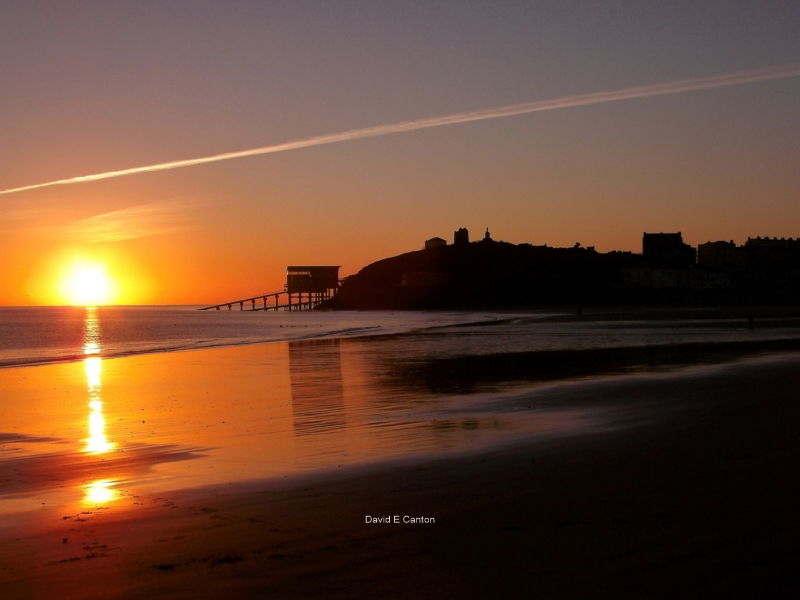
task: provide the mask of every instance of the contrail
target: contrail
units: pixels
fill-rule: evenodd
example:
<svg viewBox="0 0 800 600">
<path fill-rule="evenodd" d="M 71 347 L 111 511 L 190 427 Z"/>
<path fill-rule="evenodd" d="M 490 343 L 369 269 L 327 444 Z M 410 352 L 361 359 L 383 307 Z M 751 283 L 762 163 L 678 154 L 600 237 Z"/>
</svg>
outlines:
<svg viewBox="0 0 800 600">
<path fill-rule="evenodd" d="M 781 66 L 646 85 L 497 107 L 457 113 L 449 115 L 394 123 L 350 130 L 250 149 L 99 173 L 0 190 L 0 195 L 10 194 L 47 187 L 95 181 L 142 173 L 160 171 L 240 158 L 281 152 L 322 145 L 476 121 L 492 119 L 545 111 L 685 92 L 739 85 L 769 80 L 790 78 L 800 76 L 800 63 Z"/>
</svg>

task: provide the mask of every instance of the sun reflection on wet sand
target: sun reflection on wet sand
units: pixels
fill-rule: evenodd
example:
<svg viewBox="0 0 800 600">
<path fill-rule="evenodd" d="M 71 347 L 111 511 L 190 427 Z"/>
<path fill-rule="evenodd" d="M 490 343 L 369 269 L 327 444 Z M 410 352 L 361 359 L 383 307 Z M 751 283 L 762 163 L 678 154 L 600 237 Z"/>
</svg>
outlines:
<svg viewBox="0 0 800 600">
<path fill-rule="evenodd" d="M 101 350 L 100 333 L 100 326 L 96 307 L 86 307 L 86 314 L 84 344 L 84 354 L 89 355 L 84 360 L 84 367 L 87 387 L 89 412 L 88 421 L 88 437 L 85 441 L 85 452 L 95 454 L 105 453 L 113 449 L 113 444 L 109 442 L 105 433 L 105 418 L 103 412 L 102 389 L 102 359 L 99 355 Z"/>
<path fill-rule="evenodd" d="M 102 362 L 99 356 L 84 358 L 84 365 L 87 383 L 89 413 L 88 418 L 88 436 L 85 441 L 84 452 L 95 454 L 105 453 L 113 449 L 113 444 L 109 442 L 105 433 L 105 418 L 103 412 L 103 402 L 101 396 L 101 388 Z"/>
<path fill-rule="evenodd" d="M 25 475 L 3 485 L 18 498 L 15 506 L 113 505 L 120 510 L 139 505 L 127 500 L 172 490 L 288 476 L 420 455 L 471 450 L 520 437 L 579 431 L 593 423 L 579 411 L 509 411 L 485 408 L 482 393 L 470 398 L 427 390 L 427 381 L 410 387 L 404 371 L 394 366 L 402 356 L 412 356 L 418 339 L 354 340 L 325 339 L 111 358 L 102 355 L 108 350 L 104 319 L 108 309 L 86 309 L 82 361 L 0 371 L 0 389 L 18 399 L 4 414 L 8 427 L 25 435 L 15 445 L 22 449 L 11 466 Z M 0 485 L 0 516 L 10 511 L 11 501 Z M 450 374 L 435 372 L 429 378 L 436 383 Z"/>
<path fill-rule="evenodd" d="M 83 488 L 85 492 L 83 499 L 83 503 L 96 505 L 109 503 L 120 498 L 120 492 L 112 487 L 115 481 L 109 480 L 98 480 L 91 483 Z"/>
<path fill-rule="evenodd" d="M 102 388 L 102 359 L 100 355 L 101 347 L 99 318 L 95 307 L 86 307 L 86 314 L 84 340 L 84 368 L 86 379 L 89 412 L 88 419 L 88 436 L 85 440 L 84 452 L 91 454 L 104 454 L 114 449 L 114 444 L 109 441 L 105 433 L 106 423 L 103 411 Z M 114 481 L 102 479 L 93 482 L 84 487 L 85 494 L 83 499 L 83 503 L 102 504 L 111 502 L 119 497 L 119 492 L 112 487 Z"/>
</svg>

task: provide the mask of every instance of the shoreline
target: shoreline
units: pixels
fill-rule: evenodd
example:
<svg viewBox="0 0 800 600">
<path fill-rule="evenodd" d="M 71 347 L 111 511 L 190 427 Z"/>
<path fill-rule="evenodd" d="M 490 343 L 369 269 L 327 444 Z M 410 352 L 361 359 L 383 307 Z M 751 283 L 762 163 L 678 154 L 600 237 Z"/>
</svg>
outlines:
<svg viewBox="0 0 800 600">
<path fill-rule="evenodd" d="M 0 554 L 0 588 L 8 598 L 211 598 L 226 593 L 335 598 L 368 597 L 393 588 L 399 597 L 508 594 L 531 588 L 547 598 L 639 597 L 658 598 L 727 594 L 731 597 L 779 597 L 800 590 L 796 541 L 800 531 L 800 484 L 793 475 L 800 455 L 796 390 L 800 384 L 797 355 L 693 369 L 659 376 L 614 378 L 548 387 L 536 393 L 545 400 L 603 405 L 616 398 L 614 418 L 628 425 L 461 455 L 282 483 L 256 483 L 172 492 L 160 498 L 145 498 L 129 512 L 111 508 L 42 524 L 6 544 Z M 365 516 L 394 515 L 435 518 L 435 524 L 365 524 Z"/>
<path fill-rule="evenodd" d="M 754 307 L 748 310 L 725 307 L 588 307 L 580 314 L 575 314 L 572 308 L 540 306 L 528 309 L 498 308 L 454 310 L 391 311 L 319 311 L 340 316 L 345 314 L 414 313 L 441 315 L 461 313 L 468 315 L 484 312 L 492 313 L 491 318 L 419 326 L 419 324 L 401 331 L 375 331 L 379 326 L 371 325 L 293 337 L 277 337 L 253 340 L 248 339 L 199 344 L 195 341 L 177 345 L 115 351 L 98 355 L 105 360 L 155 354 L 226 348 L 276 343 L 287 343 L 321 339 L 364 340 L 379 338 L 389 338 L 463 327 L 487 328 L 522 322 L 537 324 L 553 324 L 610 323 L 630 321 L 640 321 L 654 328 L 661 327 L 661 322 L 678 320 L 685 324 L 708 326 L 716 325 L 732 331 L 748 329 L 748 314 L 755 314 L 754 331 L 778 328 L 800 329 L 800 310 L 793 307 Z M 8 369 L 62 364 L 80 361 L 88 357 L 85 352 L 79 350 L 67 355 L 15 358 L 0 360 L 0 369 Z M 112 306 L 107 308 L 159 308 L 163 307 Z M 48 308 L 84 310 L 82 307 L 44 307 Z M 773 340 L 755 340 L 753 344 L 766 343 Z M 703 342 L 699 346 L 711 346 L 716 342 Z M 1 307 L 14 309 L 43 307 Z M 785 338 L 788 344 L 792 338 Z"/>
<path fill-rule="evenodd" d="M 325 339 L 354 340 L 407 335 L 418 331 L 431 330 L 448 327 L 488 325 L 513 319 L 504 319 L 504 313 L 496 313 L 497 318 L 487 318 L 480 320 L 461 321 L 431 325 L 412 324 L 402 330 L 374 331 L 380 329 L 381 325 L 367 325 L 292 337 L 274 337 L 262 339 L 237 339 L 229 341 L 206 343 L 191 341 L 183 345 L 163 346 L 155 346 L 150 348 L 125 350 L 103 353 L 87 353 L 77 348 L 74 353 L 66 355 L 11 359 L 0 361 L 0 369 L 55 365 L 77 362 L 96 355 L 106 360 L 147 355 L 202 350 L 208 350 L 276 343 L 286 343 Z M 408 313 L 446 315 L 461 314 L 472 315 L 477 311 L 339 311 L 335 313 L 315 313 L 319 314 L 334 314 L 340 317 L 348 313 L 361 315 L 365 314 Z M 289 329 L 302 326 L 295 323 L 277 326 Z M 83 311 L 85 307 L 53 307 Z M 110 306 L 100 308 L 132 308 L 126 307 Z M 306 310 L 302 315 L 311 315 Z M 41 307 L 21 307 L 37 309 Z M 284 313 L 275 313 L 282 317 Z M 285 313 L 293 317 L 293 313 Z M 241 311 L 231 311 L 236 314 Z"/>
<path fill-rule="evenodd" d="M 282 344 L 321 340 L 359 341 L 406 336 L 432 331 L 462 327 L 486 327 L 498 324 L 504 325 L 517 319 L 494 320 L 432 326 L 400 332 L 391 332 L 345 336 L 326 333 L 304 337 L 235 342 L 186 347 L 172 347 L 129 351 L 106 354 L 77 354 L 66 357 L 55 357 L 51 359 L 32 360 L 28 362 L 0 362 L 0 369 L 11 369 L 60 365 L 78 362 L 95 356 L 108 360 L 163 354 L 234 348 L 272 344 Z M 749 353 L 765 353 L 788 352 L 800 349 L 800 337 L 785 337 L 772 339 L 725 341 L 687 342 L 600 347 L 576 350 L 536 350 L 509 353 L 517 355 L 581 355 L 634 352 L 645 350 L 676 350 L 685 349 L 697 353 L 719 349 L 721 355 L 729 355 L 734 360 Z M 540 319 L 533 317 L 530 321 L 544 323 L 559 323 L 545 318 Z M 703 362 L 716 362 L 721 359 L 715 357 Z M 694 364 L 697 359 L 676 364 Z M 782 322 L 775 326 L 785 327 L 788 323 Z M 457 358 L 468 358 L 473 355 L 465 355 Z"/>
</svg>

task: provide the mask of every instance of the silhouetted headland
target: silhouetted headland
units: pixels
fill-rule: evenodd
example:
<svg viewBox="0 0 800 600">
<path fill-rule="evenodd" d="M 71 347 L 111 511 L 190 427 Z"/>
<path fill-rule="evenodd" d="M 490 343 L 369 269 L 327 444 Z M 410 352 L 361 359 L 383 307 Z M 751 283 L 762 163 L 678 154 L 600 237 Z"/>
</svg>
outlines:
<svg viewBox="0 0 800 600">
<path fill-rule="evenodd" d="M 750 238 L 741 247 L 729 242 L 710 242 L 700 245 L 699 251 L 683 242 L 681 233 L 644 233 L 642 254 L 625 251 L 600 252 L 577 243 L 572 247 L 562 248 L 545 245 L 517 244 L 492 240 L 488 230 L 480 241 L 470 243 L 468 231 L 462 228 L 455 232 L 453 245 L 438 236 L 425 241 L 424 248 L 372 263 L 345 280 L 335 297 L 322 304 L 322 308 L 341 309 L 419 309 L 520 308 L 539 306 L 557 306 L 577 308 L 587 305 L 796 305 L 800 299 L 800 239 Z"/>
</svg>

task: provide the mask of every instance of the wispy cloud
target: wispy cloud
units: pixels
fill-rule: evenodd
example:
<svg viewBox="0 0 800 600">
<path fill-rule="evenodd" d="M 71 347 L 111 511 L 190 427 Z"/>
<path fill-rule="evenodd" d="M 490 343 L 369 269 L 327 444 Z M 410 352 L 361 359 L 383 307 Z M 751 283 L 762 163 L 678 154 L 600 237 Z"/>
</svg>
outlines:
<svg viewBox="0 0 800 600">
<path fill-rule="evenodd" d="M 62 223 L 69 218 L 72 213 L 69 207 L 61 206 L 27 206 L 4 209 L 0 215 L 0 233 L 4 236 L 14 232 L 22 232 L 49 235 L 53 233 L 52 223 Z"/>
<path fill-rule="evenodd" d="M 26 207 L 3 211 L 0 223 L 0 232 L 17 231 L 24 231 L 29 234 L 33 233 L 43 237 L 73 243 L 109 243 L 174 232 L 191 227 L 194 223 L 192 215 L 197 212 L 198 205 L 195 201 L 168 200 L 139 204 L 116 210 L 77 219 L 74 218 L 74 210 L 64 206 Z"/>
<path fill-rule="evenodd" d="M 72 241 L 87 243 L 110 243 L 178 231 L 187 227 L 188 204 L 181 201 L 165 201 L 140 204 L 74 221 L 58 228 L 58 234 Z"/>
<path fill-rule="evenodd" d="M 646 85 L 497 107 L 351 130 L 251 149 L 112 171 L 57 180 L 1 190 L 0 195 L 9 194 L 53 186 L 89 182 L 148 172 L 154 172 L 246 157 L 282 152 L 316 146 L 419 130 L 423 129 L 573 107 L 725 87 L 800 76 L 800 64 L 788 65 Z"/>
</svg>

